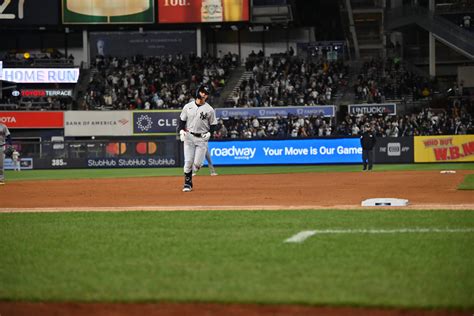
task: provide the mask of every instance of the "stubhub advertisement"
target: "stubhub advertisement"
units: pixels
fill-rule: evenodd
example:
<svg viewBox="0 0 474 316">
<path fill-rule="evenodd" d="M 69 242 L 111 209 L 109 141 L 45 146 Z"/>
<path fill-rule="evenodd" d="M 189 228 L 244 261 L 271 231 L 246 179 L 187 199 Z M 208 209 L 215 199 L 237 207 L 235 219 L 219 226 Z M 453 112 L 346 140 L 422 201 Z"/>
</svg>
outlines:
<svg viewBox="0 0 474 316">
<path fill-rule="evenodd" d="M 361 163 L 362 150 L 359 138 L 344 138 L 342 139 L 315 139 L 293 140 L 229 141 L 213 141 L 209 142 L 209 149 L 213 163 L 217 165 L 254 165 L 263 164 L 267 165 L 274 164 L 320 164 L 343 163 Z"/>
</svg>

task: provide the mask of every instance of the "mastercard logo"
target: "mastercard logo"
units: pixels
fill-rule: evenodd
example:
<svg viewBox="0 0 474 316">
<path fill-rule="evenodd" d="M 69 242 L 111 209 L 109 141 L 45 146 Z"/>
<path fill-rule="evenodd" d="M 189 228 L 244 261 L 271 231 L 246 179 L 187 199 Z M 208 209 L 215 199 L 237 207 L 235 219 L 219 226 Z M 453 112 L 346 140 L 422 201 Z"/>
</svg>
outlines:
<svg viewBox="0 0 474 316">
<path fill-rule="evenodd" d="M 156 143 L 152 142 L 141 142 L 136 144 L 136 152 L 140 154 L 155 154 L 157 150 L 157 146 Z"/>
<path fill-rule="evenodd" d="M 121 155 L 127 152 L 127 147 L 125 143 L 109 143 L 106 148 L 106 152 L 111 155 Z"/>
</svg>

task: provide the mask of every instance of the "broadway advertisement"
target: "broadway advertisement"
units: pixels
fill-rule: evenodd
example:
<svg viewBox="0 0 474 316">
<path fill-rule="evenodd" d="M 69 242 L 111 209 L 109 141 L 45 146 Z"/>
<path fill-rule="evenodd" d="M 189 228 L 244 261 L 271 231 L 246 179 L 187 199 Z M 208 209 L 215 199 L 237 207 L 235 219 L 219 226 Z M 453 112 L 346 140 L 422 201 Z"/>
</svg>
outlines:
<svg viewBox="0 0 474 316">
<path fill-rule="evenodd" d="M 210 141 L 209 148 L 213 163 L 217 165 L 268 165 L 307 164 L 329 164 L 360 163 L 362 151 L 359 138 L 346 138 L 334 139 L 310 139 L 288 140 L 263 140 L 241 141 Z"/>
<path fill-rule="evenodd" d="M 453 135 L 451 136 L 416 136 L 414 141 L 415 147 L 415 162 L 474 162 L 474 135 Z"/>
<path fill-rule="evenodd" d="M 414 146 L 413 137 L 399 137 L 395 138 L 389 137 L 378 137 L 374 151 L 375 155 L 375 163 L 413 163 L 414 159 Z"/>
<path fill-rule="evenodd" d="M 177 133 L 176 129 L 178 125 L 179 117 L 181 110 L 167 110 L 163 111 L 133 111 L 133 135 L 176 135 Z"/>
</svg>

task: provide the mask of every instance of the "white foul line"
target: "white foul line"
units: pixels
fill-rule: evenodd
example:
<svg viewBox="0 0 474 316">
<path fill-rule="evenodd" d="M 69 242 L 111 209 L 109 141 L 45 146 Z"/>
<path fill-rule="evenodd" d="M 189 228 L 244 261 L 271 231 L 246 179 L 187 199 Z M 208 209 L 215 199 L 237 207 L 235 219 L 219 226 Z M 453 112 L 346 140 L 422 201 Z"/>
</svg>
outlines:
<svg viewBox="0 0 474 316">
<path fill-rule="evenodd" d="M 285 240 L 284 242 L 289 243 L 300 243 L 302 242 L 311 236 L 317 233 L 318 232 L 314 230 L 312 231 L 302 231 Z"/>
<path fill-rule="evenodd" d="M 401 229 L 328 229 L 318 230 L 302 231 L 283 241 L 286 243 L 300 243 L 304 241 L 308 238 L 316 234 L 385 234 L 408 233 L 474 233 L 474 228 L 458 228 L 460 229 L 452 228 L 403 228 Z"/>
</svg>

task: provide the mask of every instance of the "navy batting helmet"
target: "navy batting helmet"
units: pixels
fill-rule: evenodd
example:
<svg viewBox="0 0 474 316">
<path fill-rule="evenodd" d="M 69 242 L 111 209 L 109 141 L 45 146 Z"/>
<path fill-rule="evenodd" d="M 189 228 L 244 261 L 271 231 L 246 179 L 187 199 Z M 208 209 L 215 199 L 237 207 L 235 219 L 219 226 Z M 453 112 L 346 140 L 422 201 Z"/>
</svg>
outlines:
<svg viewBox="0 0 474 316">
<path fill-rule="evenodd" d="M 201 98 L 200 93 L 200 92 L 204 93 L 208 95 L 210 94 L 210 88 L 206 85 L 202 84 L 204 85 L 200 85 L 196 91 L 196 98 Z"/>
</svg>

